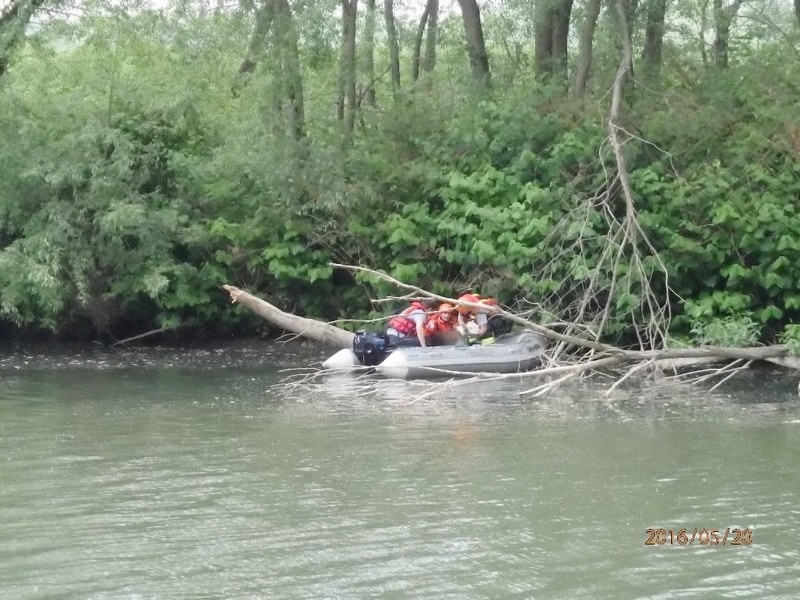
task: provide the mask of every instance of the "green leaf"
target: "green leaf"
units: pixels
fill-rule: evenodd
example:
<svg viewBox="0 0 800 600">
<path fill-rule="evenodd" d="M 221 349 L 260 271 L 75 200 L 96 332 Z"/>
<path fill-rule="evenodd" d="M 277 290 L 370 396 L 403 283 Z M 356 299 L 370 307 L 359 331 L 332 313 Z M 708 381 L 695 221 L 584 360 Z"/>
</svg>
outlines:
<svg viewBox="0 0 800 600">
<path fill-rule="evenodd" d="M 640 301 L 638 296 L 630 293 L 624 292 L 617 297 L 616 304 L 616 309 L 618 313 L 623 314 L 628 313 L 632 309 L 638 306 Z"/>
<path fill-rule="evenodd" d="M 758 320 L 762 323 L 766 323 L 772 320 L 780 320 L 783 316 L 783 311 L 776 306 L 772 305 L 768 305 L 755 313 Z"/>
<path fill-rule="evenodd" d="M 726 266 L 721 269 L 721 274 L 728 279 L 729 285 L 735 285 L 743 281 L 747 281 L 753 278 L 753 273 L 743 265 L 735 263 Z"/>
</svg>

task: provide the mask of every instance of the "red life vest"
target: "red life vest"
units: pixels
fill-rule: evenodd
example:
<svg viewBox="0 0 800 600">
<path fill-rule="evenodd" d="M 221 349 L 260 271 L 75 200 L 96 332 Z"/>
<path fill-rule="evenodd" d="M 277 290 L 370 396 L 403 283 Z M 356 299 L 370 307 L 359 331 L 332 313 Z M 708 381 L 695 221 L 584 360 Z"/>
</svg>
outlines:
<svg viewBox="0 0 800 600">
<path fill-rule="evenodd" d="M 402 335 L 410 335 L 416 332 L 416 322 L 407 316 L 413 312 L 420 310 L 424 312 L 426 311 L 426 307 L 422 304 L 414 300 L 408 308 L 404 310 L 398 315 L 394 317 L 388 322 L 387 327 L 392 328 Z"/>
<path fill-rule="evenodd" d="M 457 323 L 456 311 L 452 304 L 441 304 L 438 311 L 430 315 L 425 325 L 426 331 L 429 335 L 452 330 Z M 448 319 L 442 318 L 444 314 L 450 314 Z"/>
</svg>

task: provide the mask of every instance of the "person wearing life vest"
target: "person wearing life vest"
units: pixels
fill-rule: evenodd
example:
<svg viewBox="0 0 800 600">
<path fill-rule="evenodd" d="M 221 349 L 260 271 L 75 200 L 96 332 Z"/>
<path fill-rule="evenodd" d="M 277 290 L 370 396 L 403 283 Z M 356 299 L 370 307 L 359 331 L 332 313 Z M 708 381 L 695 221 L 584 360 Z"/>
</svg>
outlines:
<svg viewBox="0 0 800 600">
<path fill-rule="evenodd" d="M 428 319 L 428 307 L 420 301 L 413 301 L 410 306 L 397 315 L 390 319 L 387 325 L 386 334 L 397 340 L 417 341 L 420 346 L 427 347 L 427 334 L 425 326 Z"/>
<path fill-rule="evenodd" d="M 465 337 L 474 336 L 479 339 L 487 333 L 488 329 L 488 315 L 480 309 L 462 304 L 460 302 L 468 302 L 474 304 L 482 304 L 482 297 L 473 293 L 464 293 L 458 299 L 459 302 L 457 310 L 458 314 L 457 325 L 458 331 Z"/>
<path fill-rule="evenodd" d="M 438 308 L 438 310 L 430 314 L 425 327 L 428 339 L 433 345 L 448 344 L 454 343 L 459 339 L 459 335 L 455 330 L 457 323 L 457 311 L 455 306 L 449 303 L 442 303 Z"/>
<path fill-rule="evenodd" d="M 510 325 L 502 316 L 494 314 L 490 311 L 459 304 L 458 309 L 458 329 L 465 338 L 472 336 L 479 340 L 485 339 L 510 331 Z M 498 302 L 494 298 L 481 296 L 473 293 L 467 293 L 458 298 L 459 302 L 467 302 L 484 305 L 487 309 L 498 306 Z"/>
</svg>

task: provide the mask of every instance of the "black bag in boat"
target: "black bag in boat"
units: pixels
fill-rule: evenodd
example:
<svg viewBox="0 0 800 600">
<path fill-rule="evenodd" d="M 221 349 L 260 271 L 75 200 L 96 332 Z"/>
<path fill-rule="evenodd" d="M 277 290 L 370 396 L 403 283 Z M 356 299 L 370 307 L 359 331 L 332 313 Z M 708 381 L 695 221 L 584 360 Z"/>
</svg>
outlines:
<svg viewBox="0 0 800 600">
<path fill-rule="evenodd" d="M 362 365 L 369 366 L 374 366 L 380 364 L 390 352 L 390 338 L 385 332 L 367 332 L 363 330 L 357 330 L 353 342 L 353 351 L 356 356 Z"/>
<path fill-rule="evenodd" d="M 486 336 L 498 336 L 504 334 L 510 333 L 514 324 L 507 319 L 499 315 L 494 315 L 488 318 L 487 332 Z"/>
</svg>

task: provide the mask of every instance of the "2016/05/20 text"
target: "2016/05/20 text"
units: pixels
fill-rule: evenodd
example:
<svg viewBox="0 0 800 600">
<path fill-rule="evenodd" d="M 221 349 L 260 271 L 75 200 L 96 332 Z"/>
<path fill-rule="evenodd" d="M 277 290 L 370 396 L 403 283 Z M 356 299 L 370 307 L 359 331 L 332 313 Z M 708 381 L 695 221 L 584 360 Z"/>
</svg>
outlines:
<svg viewBox="0 0 800 600">
<path fill-rule="evenodd" d="M 717 546 L 717 545 L 748 546 L 752 544 L 753 538 L 753 532 L 750 528 L 743 529 L 727 527 L 723 530 L 702 528 L 693 528 L 692 530 L 682 529 L 647 528 L 645 545 L 649 546 L 674 545 L 690 546 L 695 544 Z"/>
</svg>

